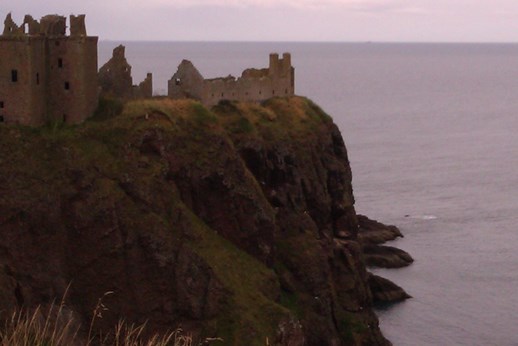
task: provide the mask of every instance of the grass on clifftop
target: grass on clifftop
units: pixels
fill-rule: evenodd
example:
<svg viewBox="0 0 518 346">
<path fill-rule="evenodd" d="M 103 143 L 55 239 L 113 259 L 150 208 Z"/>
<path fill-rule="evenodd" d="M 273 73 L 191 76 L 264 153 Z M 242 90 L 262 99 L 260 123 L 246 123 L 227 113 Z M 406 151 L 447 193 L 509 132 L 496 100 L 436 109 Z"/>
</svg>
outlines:
<svg viewBox="0 0 518 346">
<path fill-rule="evenodd" d="M 161 99 L 130 101 L 121 109 L 117 102 L 105 102 L 95 118 L 76 126 L 54 124 L 40 128 L 0 125 L 0 184 L 21 192 L 17 201 L 0 199 L 0 207 L 12 205 L 28 210 L 46 199 L 57 199 L 70 193 L 69 181 L 78 172 L 92 194 L 91 206 L 83 212 L 95 218 L 95 212 L 126 197 L 119 184 L 124 178 L 139 187 L 139 198 L 147 204 L 149 214 L 138 222 L 127 223 L 137 228 L 147 224 L 175 225 L 168 214 L 154 210 L 152 200 L 161 186 L 157 182 L 164 178 L 168 163 L 157 153 L 141 153 L 137 147 L 148 132 L 156 132 L 170 145 L 182 164 L 186 163 L 199 170 L 209 169 L 226 163 L 207 144 L 216 139 L 233 145 L 230 136 L 257 136 L 272 140 L 303 139 L 321 127 L 331 123 L 330 117 L 308 99 L 297 97 L 271 99 L 262 105 L 225 101 L 209 110 L 196 101 Z M 296 297 L 276 295 L 280 291 L 278 279 L 274 271 L 220 236 L 189 209 L 173 191 L 168 197 L 171 209 L 182 210 L 195 236 L 188 246 L 208 263 L 231 297 L 221 314 L 208 323 L 208 333 L 225 339 L 224 345 L 264 345 L 266 337 L 274 338 L 279 321 L 301 313 Z M 58 328 L 44 320 L 43 327 L 38 313 L 17 312 L 0 335 L 0 345 L 70 345 L 57 342 L 75 331 L 75 326 L 66 322 Z M 174 345 L 190 345 L 182 334 L 170 334 L 156 336 L 156 343 L 148 343 L 143 339 L 114 345 L 166 345 L 160 340 L 175 340 Z M 134 327 L 123 324 L 115 327 L 113 334 L 125 339 L 141 335 L 143 326 Z M 140 209 L 133 200 L 124 205 L 128 217 Z"/>
</svg>

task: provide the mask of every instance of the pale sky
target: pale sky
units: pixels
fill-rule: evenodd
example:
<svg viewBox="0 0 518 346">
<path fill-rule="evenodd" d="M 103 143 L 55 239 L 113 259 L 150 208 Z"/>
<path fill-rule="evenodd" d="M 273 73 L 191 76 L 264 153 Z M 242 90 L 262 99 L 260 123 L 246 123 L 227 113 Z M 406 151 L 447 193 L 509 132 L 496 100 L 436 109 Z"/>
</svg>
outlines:
<svg viewBox="0 0 518 346">
<path fill-rule="evenodd" d="M 223 41 L 335 41 L 358 42 L 368 41 L 401 42 L 518 42 L 518 0 L 143 0 L 0 0 L 0 17 L 4 18 L 7 13 L 11 11 L 16 22 L 20 23 L 26 13 L 38 19 L 45 14 L 86 14 L 87 31 L 91 35 L 96 35 L 105 40 Z"/>
</svg>

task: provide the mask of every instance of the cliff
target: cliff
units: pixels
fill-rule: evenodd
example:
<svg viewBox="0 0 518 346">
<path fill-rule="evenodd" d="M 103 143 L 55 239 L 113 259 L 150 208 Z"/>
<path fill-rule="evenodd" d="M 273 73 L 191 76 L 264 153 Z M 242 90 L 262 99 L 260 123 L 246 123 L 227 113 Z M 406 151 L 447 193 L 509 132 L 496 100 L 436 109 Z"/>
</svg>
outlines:
<svg viewBox="0 0 518 346">
<path fill-rule="evenodd" d="M 137 323 L 146 322 L 152 331 L 162 331 L 179 326 L 199 337 L 221 337 L 226 345 L 293 345 L 387 345 L 372 309 L 372 295 L 367 283 L 369 278 L 361 253 L 347 151 L 338 129 L 323 111 L 306 98 L 273 98 L 262 105 L 222 102 L 210 111 L 194 101 L 149 100 L 127 103 L 121 115 L 100 121 L 91 120 L 78 127 L 49 127 L 38 129 L 0 125 L 0 312 L 19 306 L 44 305 L 63 295 L 68 285 L 67 305 L 84 324 L 89 324 L 91 312 L 105 292 L 114 291 L 103 300 L 108 309 L 96 323 L 98 330 L 107 330 L 121 318 Z"/>
</svg>

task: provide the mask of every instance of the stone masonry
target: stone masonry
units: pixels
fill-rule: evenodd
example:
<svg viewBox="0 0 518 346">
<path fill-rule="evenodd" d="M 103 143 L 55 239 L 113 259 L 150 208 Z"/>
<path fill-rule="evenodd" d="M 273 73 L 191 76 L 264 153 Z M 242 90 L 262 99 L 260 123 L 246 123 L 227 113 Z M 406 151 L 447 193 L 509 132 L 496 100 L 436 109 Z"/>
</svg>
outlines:
<svg viewBox="0 0 518 346">
<path fill-rule="evenodd" d="M 0 122 L 37 126 L 50 121 L 61 121 L 72 124 L 80 123 L 93 114 L 98 103 L 97 58 L 97 37 L 87 36 L 84 15 L 70 16 L 70 35 L 66 35 L 66 18 L 58 15 L 49 15 L 42 18 L 39 22 L 27 14 L 19 27 L 9 13 L 5 19 L 3 33 L 0 37 Z"/>
<path fill-rule="evenodd" d="M 119 98 L 125 100 L 137 98 L 151 98 L 153 93 L 152 78 L 152 74 L 148 72 L 146 79 L 138 85 L 133 85 L 133 81 L 131 73 L 131 66 L 127 61 L 125 54 L 125 47 L 122 45 L 117 46 L 119 47 L 114 48 L 112 58 L 99 69 L 99 81 L 101 89 L 101 95 L 104 97 Z"/>
<path fill-rule="evenodd" d="M 294 69 L 291 64 L 291 55 L 285 52 L 280 60 L 278 54 L 270 54 L 270 62 L 268 68 L 260 69 L 248 69 L 242 72 L 241 77 L 237 78 L 230 76 L 222 78 L 205 79 L 191 62 L 187 60 L 183 60 L 178 67 L 177 71 L 168 82 L 168 96 L 174 99 L 190 98 L 197 99 L 207 106 L 211 106 L 216 104 L 222 100 L 234 100 L 248 102 L 259 102 L 275 96 L 290 96 L 294 95 Z"/>
</svg>

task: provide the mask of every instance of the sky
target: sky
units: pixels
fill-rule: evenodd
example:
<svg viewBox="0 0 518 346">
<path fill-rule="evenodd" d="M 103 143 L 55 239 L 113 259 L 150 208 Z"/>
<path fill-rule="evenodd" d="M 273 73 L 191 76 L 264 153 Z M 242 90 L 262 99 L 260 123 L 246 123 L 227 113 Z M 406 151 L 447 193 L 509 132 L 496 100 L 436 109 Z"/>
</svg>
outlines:
<svg viewBox="0 0 518 346">
<path fill-rule="evenodd" d="M 35 19 L 47 14 L 86 14 L 87 34 L 98 36 L 104 40 L 206 41 L 305 41 L 376 42 L 518 42 L 518 0 L 143 0 L 0 0 L 0 17 L 12 12 L 14 21 L 21 23 L 25 14 L 31 14 Z"/>
</svg>

